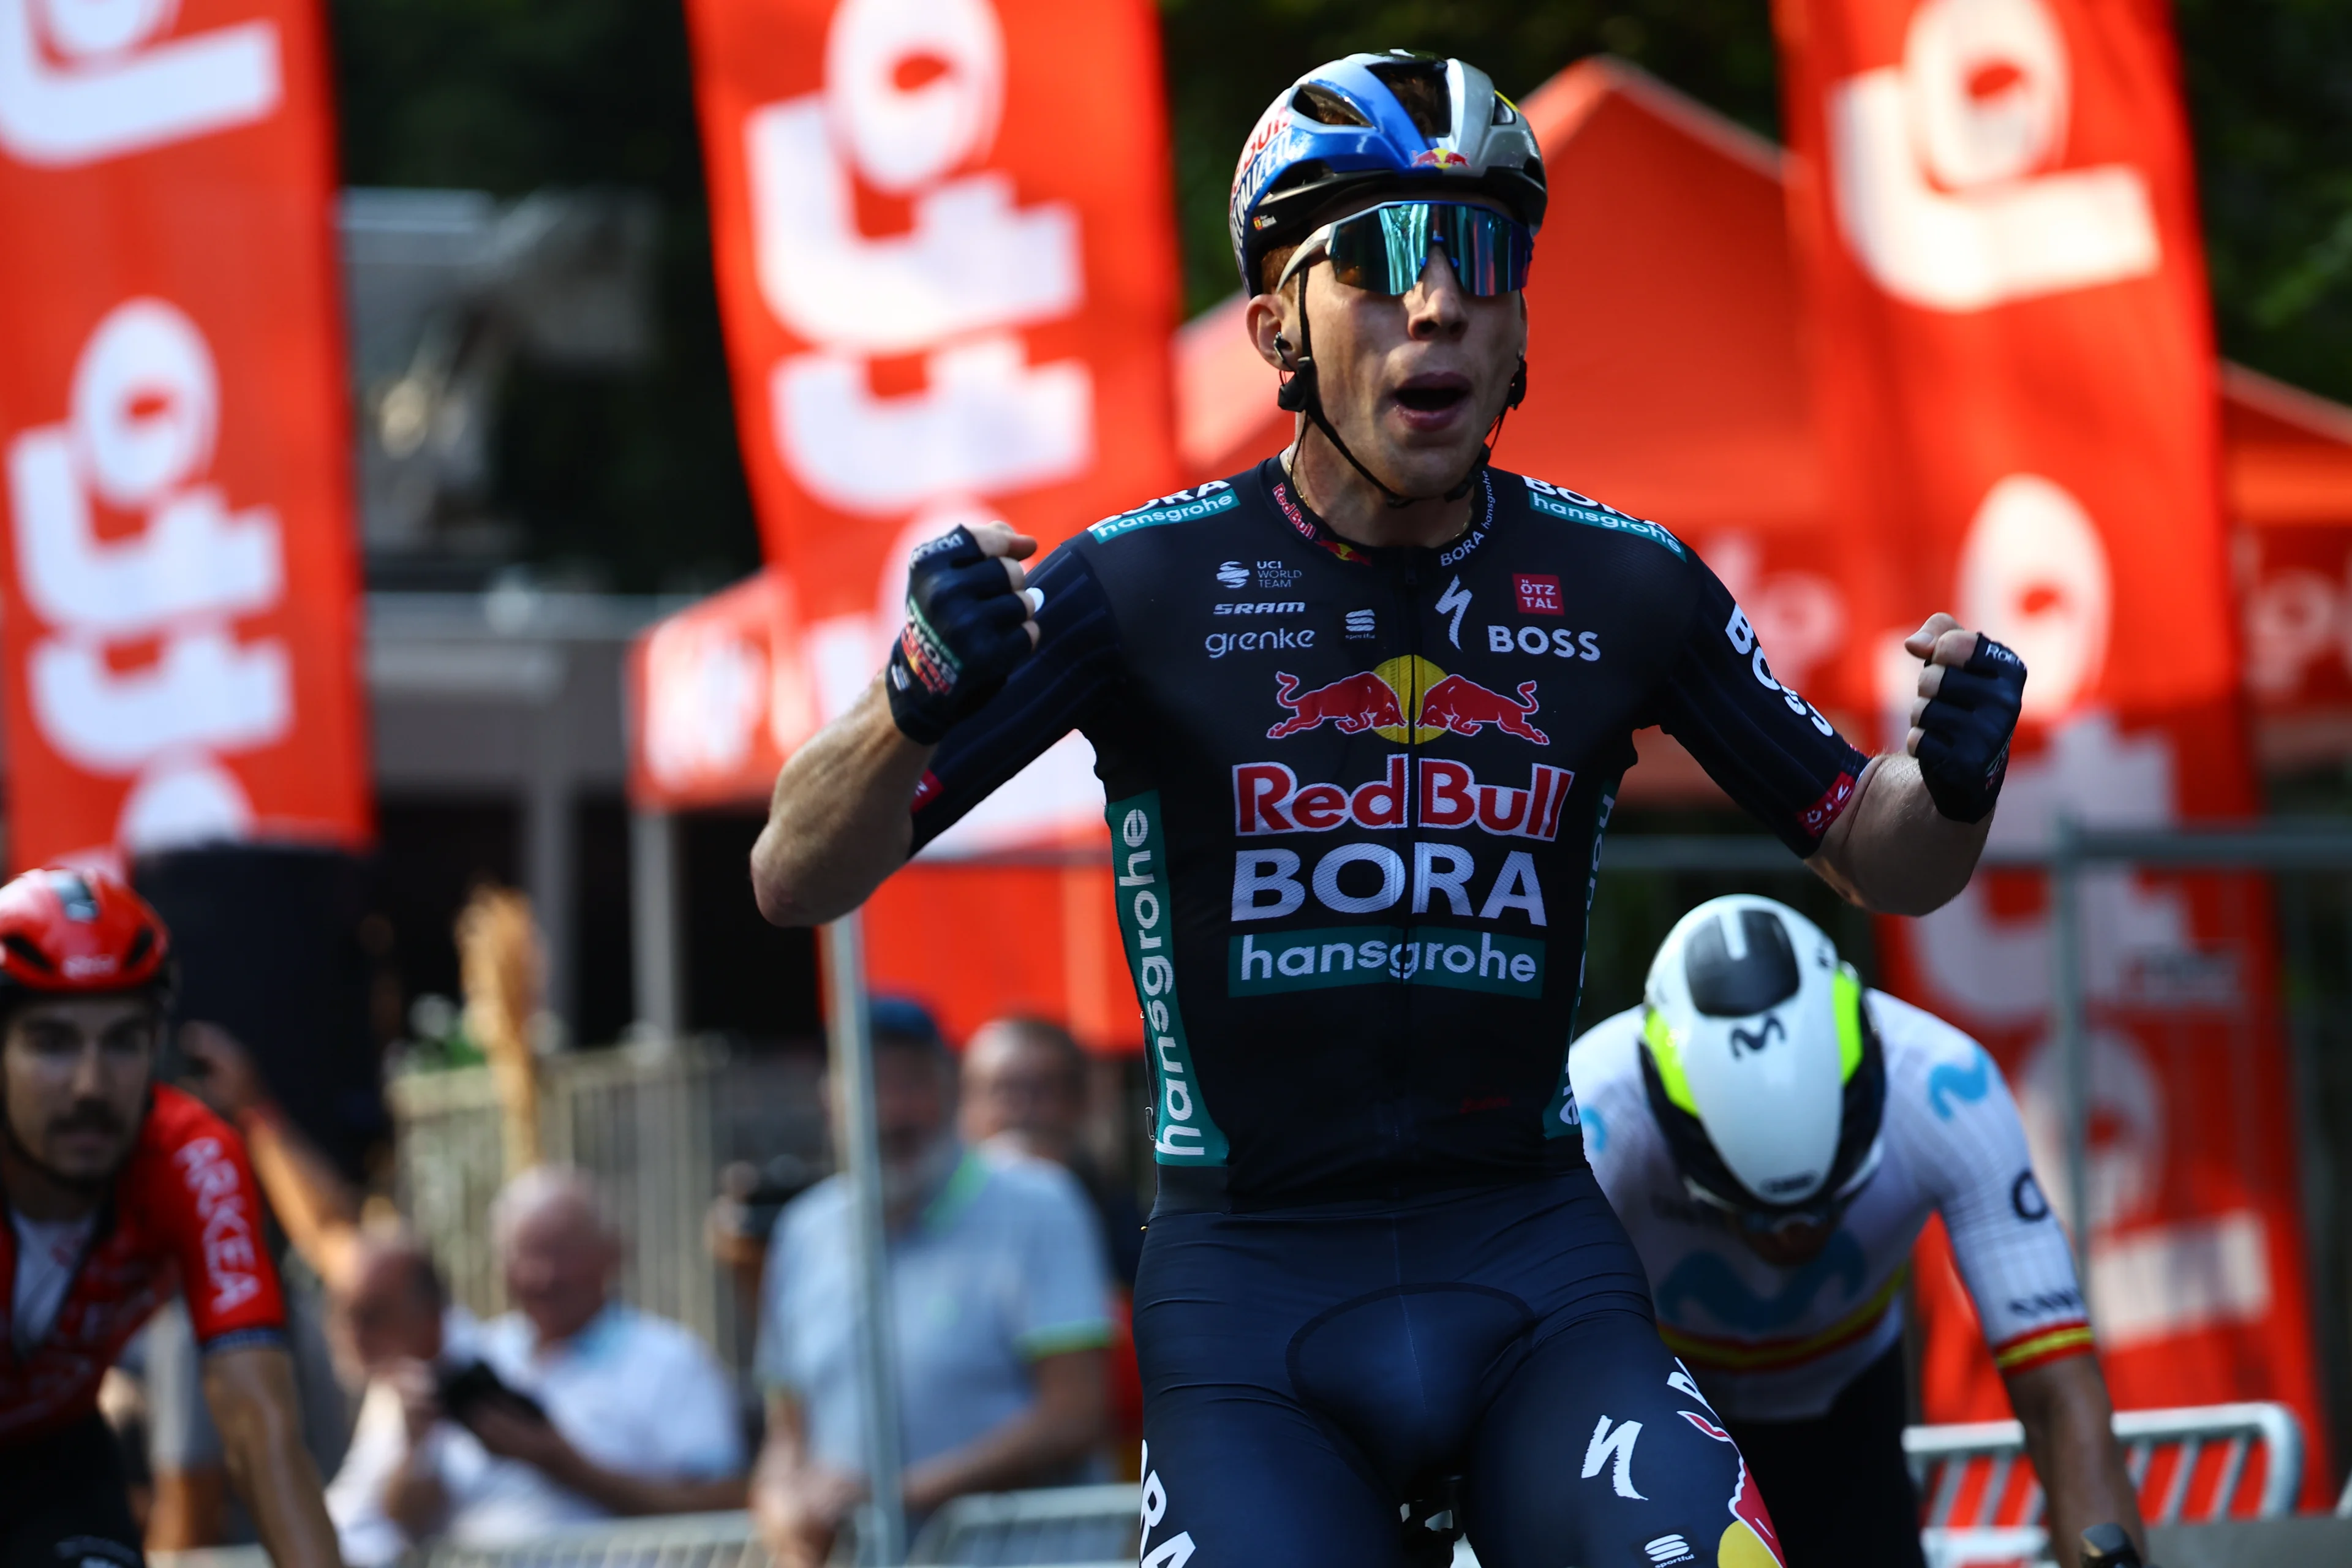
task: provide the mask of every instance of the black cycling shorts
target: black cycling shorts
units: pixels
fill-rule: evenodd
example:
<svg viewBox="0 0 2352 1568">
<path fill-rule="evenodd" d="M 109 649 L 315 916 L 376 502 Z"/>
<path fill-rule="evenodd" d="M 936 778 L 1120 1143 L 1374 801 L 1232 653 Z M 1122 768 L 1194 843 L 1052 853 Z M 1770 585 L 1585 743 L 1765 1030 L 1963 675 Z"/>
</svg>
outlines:
<svg viewBox="0 0 2352 1568">
<path fill-rule="evenodd" d="M 0 1447 L 0 1568 L 142 1568 L 142 1538 L 129 1505 L 124 1468 L 113 1433 L 101 1417 L 94 1413 L 62 1432 Z"/>
<path fill-rule="evenodd" d="M 1136 1288 L 1136 1336 L 1145 1390 L 1144 1568 L 1390 1568 L 1446 1558 L 1399 1517 L 1449 1499 L 1485 1568 L 1782 1567 L 1769 1516 L 1732 1439 L 1655 1331 L 1640 1261 L 1591 1173 L 1581 1169 L 1528 1182 L 1404 1199 L 1241 1213 L 1162 1210 L 1150 1223 Z"/>
<path fill-rule="evenodd" d="M 1836 1568 L 1848 1563 L 1870 1563 L 1875 1568 L 1925 1568 L 1918 1496 L 1901 1445 L 1908 1399 L 1902 1344 L 1896 1343 L 1842 1391 L 1823 1415 L 1806 1421 L 1731 1424 L 1738 1440 L 1775 1505 L 1790 1568 Z"/>
</svg>

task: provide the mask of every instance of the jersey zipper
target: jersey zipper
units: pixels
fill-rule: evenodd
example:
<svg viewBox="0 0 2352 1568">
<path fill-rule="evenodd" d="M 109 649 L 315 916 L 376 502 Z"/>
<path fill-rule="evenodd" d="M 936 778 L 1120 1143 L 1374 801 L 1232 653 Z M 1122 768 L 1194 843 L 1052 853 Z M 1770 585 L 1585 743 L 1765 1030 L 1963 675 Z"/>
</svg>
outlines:
<svg viewBox="0 0 2352 1568">
<path fill-rule="evenodd" d="M 1413 928 L 1413 870 L 1422 827 L 1419 814 L 1419 758 L 1415 737 L 1422 693 L 1417 688 L 1424 639 L 1419 595 L 1424 575 L 1419 552 L 1407 552 L 1394 570 L 1414 689 L 1410 693 L 1406 724 L 1407 783 L 1405 810 L 1405 882 L 1398 926 L 1408 934 Z M 1417 984 L 1407 981 L 1394 1023 L 1382 1045 L 1382 1065 L 1387 1091 L 1384 1111 L 1391 1166 L 1412 1158 L 1416 1142 L 1406 1103 L 1411 1042 L 1417 1037 Z"/>
</svg>

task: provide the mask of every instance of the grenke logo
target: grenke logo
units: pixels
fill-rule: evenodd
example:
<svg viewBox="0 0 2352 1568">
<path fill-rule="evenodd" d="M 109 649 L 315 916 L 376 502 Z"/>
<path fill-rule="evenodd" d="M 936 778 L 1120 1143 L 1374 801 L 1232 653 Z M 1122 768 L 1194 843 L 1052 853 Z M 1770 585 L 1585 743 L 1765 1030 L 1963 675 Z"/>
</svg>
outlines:
<svg viewBox="0 0 2352 1568">
<path fill-rule="evenodd" d="M 1479 828 L 1495 835 L 1555 842 L 1563 806 L 1575 779 L 1572 771 L 1533 763 L 1527 788 L 1480 783 L 1471 766 L 1455 761 L 1390 755 L 1382 777 L 1350 787 L 1327 783 L 1300 784 L 1293 768 L 1275 761 L 1236 764 L 1233 769 L 1236 834 L 1250 837 L 1301 832 L 1327 832 L 1348 826 L 1376 830 L 1405 826 L 1409 803 L 1418 807 L 1413 818 L 1422 827 Z"/>
</svg>

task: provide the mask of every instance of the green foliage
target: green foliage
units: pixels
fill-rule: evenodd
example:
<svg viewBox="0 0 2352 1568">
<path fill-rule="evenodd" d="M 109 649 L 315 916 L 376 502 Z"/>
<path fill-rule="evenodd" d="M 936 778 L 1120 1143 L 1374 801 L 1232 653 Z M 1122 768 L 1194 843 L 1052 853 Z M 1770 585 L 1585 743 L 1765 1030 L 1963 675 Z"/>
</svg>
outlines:
<svg viewBox="0 0 2352 1568">
<path fill-rule="evenodd" d="M 1521 98 L 1576 58 L 1604 51 L 1626 58 L 1766 135 L 1778 133 L 1775 62 L 1765 0 L 1160 0 L 1173 135 L 1186 313 L 1203 309 L 1238 288 L 1224 221 L 1235 157 L 1257 118 L 1277 93 L 1315 63 L 1360 50 L 1401 47 L 1463 58 L 1486 69 L 1505 94 Z"/>
<path fill-rule="evenodd" d="M 2225 354 L 2275 376 L 2335 398 L 2352 401 L 2352 8 L 2339 0 L 2179 0 L 2178 15 L 2217 321 Z"/>
<path fill-rule="evenodd" d="M 716 305 L 707 208 L 682 8 L 671 0 L 331 0 L 344 181 L 353 184 L 465 187 L 517 196 L 543 186 L 625 185 L 651 191 L 660 202 L 662 224 L 656 285 L 658 347 L 652 365 L 624 376 L 564 374 L 522 367 L 509 378 L 500 415 L 494 510 L 523 526 L 527 557 L 556 568 L 583 568 L 611 587 L 639 591 L 719 583 L 753 568 L 760 553 L 738 447 Z"/>
</svg>

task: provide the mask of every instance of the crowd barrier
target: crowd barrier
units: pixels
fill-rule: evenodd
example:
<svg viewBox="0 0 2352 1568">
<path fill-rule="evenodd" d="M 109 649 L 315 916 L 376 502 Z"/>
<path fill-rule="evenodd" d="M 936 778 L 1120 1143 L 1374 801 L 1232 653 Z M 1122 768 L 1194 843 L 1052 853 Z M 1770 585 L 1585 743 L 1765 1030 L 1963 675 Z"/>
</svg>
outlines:
<svg viewBox="0 0 2352 1568">
<path fill-rule="evenodd" d="M 2290 1511 L 2303 1478 L 2304 1436 L 2291 1410 L 2277 1404 L 2250 1403 L 2211 1406 L 2117 1412 L 2113 1422 L 2148 1524 L 2167 1526 L 2240 1518 L 2273 1519 Z M 2013 1421 L 1907 1428 L 1904 1446 L 1926 1503 L 1925 1547 L 1930 1568 L 1959 1568 L 1968 1563 L 2047 1561 L 2049 1539 L 2042 1521 L 2046 1498 L 2025 1464 L 2022 1426 Z"/>
<path fill-rule="evenodd" d="M 2293 1414 L 2274 1404 L 2118 1412 L 2115 1426 L 2166 1568 L 2352 1560 L 2326 1554 L 2352 1540 L 2352 1489 L 2335 1519 L 2286 1519 L 2301 1481 L 2304 1444 Z M 1131 1568 L 1137 1559 L 1140 1489 L 1131 1483 L 964 1497 L 930 1518 L 909 1551 L 909 1568 Z M 1909 1428 L 1904 1443 L 1927 1502 L 1924 1543 L 1931 1568 L 1959 1568 L 1971 1563 L 2046 1563 L 2041 1491 L 2022 1464 L 2022 1428 L 2005 1423 Z M 410 1554 L 400 1568 L 771 1568 L 746 1513 L 724 1512 L 600 1523 L 525 1543 L 492 1549 L 438 1544 Z M 269 1568 L 257 1548 L 158 1556 L 158 1568 Z M 1476 1568 L 1466 1543 L 1457 1550 L 1456 1568 Z"/>
</svg>

